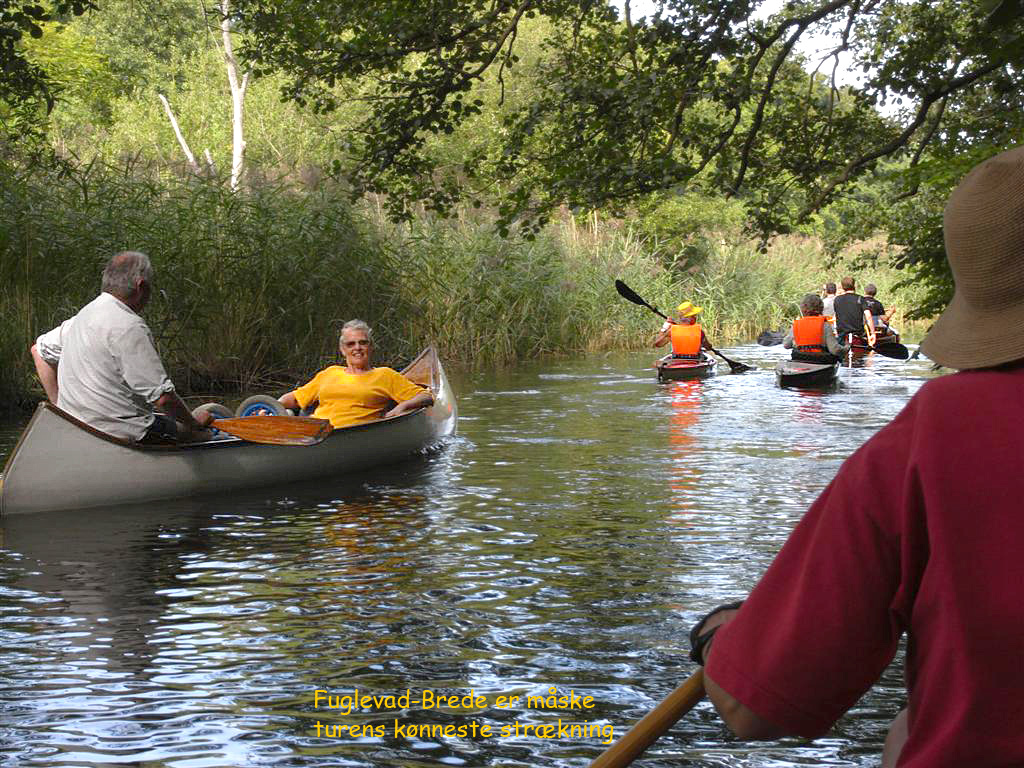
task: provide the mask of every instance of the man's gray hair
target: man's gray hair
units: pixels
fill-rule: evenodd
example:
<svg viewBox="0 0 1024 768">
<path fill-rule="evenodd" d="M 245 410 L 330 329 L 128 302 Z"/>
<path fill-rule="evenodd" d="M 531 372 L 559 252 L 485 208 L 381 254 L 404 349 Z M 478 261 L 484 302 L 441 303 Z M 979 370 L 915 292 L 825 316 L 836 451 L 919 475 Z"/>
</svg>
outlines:
<svg viewBox="0 0 1024 768">
<path fill-rule="evenodd" d="M 137 251 L 123 251 L 116 254 L 111 258 L 103 272 L 101 288 L 105 292 L 112 294 L 120 299 L 126 298 L 135 290 L 137 281 L 141 279 L 149 283 L 153 282 L 153 269 L 149 258 L 145 253 Z"/>
<path fill-rule="evenodd" d="M 805 295 L 800 304 L 800 308 L 805 315 L 814 314 L 821 314 L 823 310 L 823 301 L 821 297 L 816 294 L 809 293 Z"/>
<path fill-rule="evenodd" d="M 365 332 L 368 339 L 372 342 L 373 339 L 372 330 L 368 324 L 364 321 L 359 319 L 353 319 L 346 322 L 342 327 L 339 336 L 339 347 L 341 344 L 342 338 L 346 330 L 357 330 Z"/>
</svg>

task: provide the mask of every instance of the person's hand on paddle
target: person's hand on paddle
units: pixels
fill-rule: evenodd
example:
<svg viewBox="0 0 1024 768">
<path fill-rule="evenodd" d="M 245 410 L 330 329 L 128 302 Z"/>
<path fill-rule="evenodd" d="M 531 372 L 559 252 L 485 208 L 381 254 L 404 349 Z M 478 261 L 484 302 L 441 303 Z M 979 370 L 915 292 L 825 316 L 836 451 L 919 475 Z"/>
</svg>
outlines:
<svg viewBox="0 0 1024 768">
<path fill-rule="evenodd" d="M 718 606 L 708 613 L 691 629 L 690 636 L 691 650 L 689 659 L 704 667 L 708 650 L 714 635 L 720 627 L 733 619 L 744 601 L 737 601 Z"/>
<path fill-rule="evenodd" d="M 200 428 L 205 428 L 210 426 L 210 425 L 216 418 L 214 414 L 207 410 L 200 410 L 197 412 L 193 412 L 193 416 L 198 423 Z"/>
<path fill-rule="evenodd" d="M 208 439 L 213 435 L 210 426 L 216 417 L 212 412 L 204 409 L 197 409 L 191 412 L 194 422 L 186 425 L 190 434 L 190 438 L 195 440 Z"/>
</svg>

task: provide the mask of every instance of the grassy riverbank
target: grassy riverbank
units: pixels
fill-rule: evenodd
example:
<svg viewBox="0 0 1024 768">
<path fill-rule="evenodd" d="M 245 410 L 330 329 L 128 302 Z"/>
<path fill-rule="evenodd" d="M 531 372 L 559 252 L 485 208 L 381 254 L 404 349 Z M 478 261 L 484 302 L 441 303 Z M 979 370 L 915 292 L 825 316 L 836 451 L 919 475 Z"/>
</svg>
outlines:
<svg viewBox="0 0 1024 768">
<path fill-rule="evenodd" d="M 379 360 L 398 363 L 429 342 L 438 346 L 445 360 L 470 365 L 503 365 L 542 355 L 575 354 L 648 345 L 658 322 L 652 314 L 617 297 L 612 282 L 621 277 L 651 303 L 668 310 L 685 297 L 704 307 L 704 325 L 716 343 L 746 340 L 794 315 L 801 294 L 853 269 L 845 264 L 828 269 L 821 247 L 812 239 L 782 238 L 764 255 L 734 233 L 701 237 L 701 268 L 674 271 L 629 221 L 576 220 L 568 215 L 548 226 L 535 240 L 498 238 L 484 216 L 469 213 L 448 222 L 421 215 L 405 226 L 389 223 L 370 203 L 353 208 L 341 190 L 323 185 L 316 193 L 268 185 L 237 196 L 214 184 L 151 178 L 130 168 L 119 171 L 95 165 L 85 171 L 17 173 L 14 168 L 0 168 L 0 363 L 0 394 L 7 407 L 26 407 L 41 396 L 27 350 L 37 335 L 72 314 L 97 294 L 102 266 L 112 252 L 126 248 L 145 250 L 154 259 L 158 290 L 145 314 L 172 376 L 182 391 L 250 392 L 285 387 L 334 359 L 337 329 L 344 320 L 360 316 L 376 328 Z M 875 282 L 888 306 L 896 273 L 878 271 L 862 278 Z M 904 292 L 894 302 L 908 307 L 914 296 Z"/>
</svg>

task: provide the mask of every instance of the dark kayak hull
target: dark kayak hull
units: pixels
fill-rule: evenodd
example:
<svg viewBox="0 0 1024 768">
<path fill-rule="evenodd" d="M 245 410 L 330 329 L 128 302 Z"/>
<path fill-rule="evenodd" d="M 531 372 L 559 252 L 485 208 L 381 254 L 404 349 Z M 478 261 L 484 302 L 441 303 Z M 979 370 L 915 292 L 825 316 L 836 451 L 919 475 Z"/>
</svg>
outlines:
<svg viewBox="0 0 1024 768">
<path fill-rule="evenodd" d="M 699 359 L 683 359 L 675 358 L 671 355 L 666 355 L 654 363 L 659 381 L 672 381 L 707 378 L 715 374 L 717 361 L 712 356 L 704 355 Z"/>
<path fill-rule="evenodd" d="M 814 363 L 788 360 L 780 363 L 776 369 L 776 381 L 779 386 L 785 388 L 808 388 L 823 389 L 835 386 L 838 380 L 839 363 Z"/>
<path fill-rule="evenodd" d="M 857 353 L 867 353 L 873 350 L 868 342 L 868 339 L 863 336 L 855 334 L 851 334 L 849 340 L 852 352 Z M 900 340 L 899 333 L 891 332 L 886 334 L 876 334 L 876 339 L 875 348 L 890 344 L 899 344 Z"/>
</svg>

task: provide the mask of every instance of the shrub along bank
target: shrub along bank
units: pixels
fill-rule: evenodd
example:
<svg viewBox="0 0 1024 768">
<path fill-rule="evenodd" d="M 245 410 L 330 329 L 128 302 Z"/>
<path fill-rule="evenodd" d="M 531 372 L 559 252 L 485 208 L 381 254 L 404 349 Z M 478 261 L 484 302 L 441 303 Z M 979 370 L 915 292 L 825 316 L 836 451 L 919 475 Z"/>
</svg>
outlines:
<svg viewBox="0 0 1024 768">
<path fill-rule="evenodd" d="M 747 340 L 793 316 L 801 294 L 845 273 L 842 264 L 827 270 L 821 248 L 813 239 L 780 241 L 764 255 L 738 237 L 700 235 L 700 266 L 675 266 L 630 222 L 563 217 L 532 240 L 497 237 L 487 219 L 469 212 L 448 222 L 421 215 L 408 224 L 390 224 L 370 203 L 353 208 L 342 190 L 325 184 L 315 193 L 270 184 L 235 195 L 219 184 L 151 177 L 130 167 L 117 169 L 94 164 L 82 170 L 0 167 L 0 394 L 6 407 L 28 407 L 42 397 L 27 350 L 37 335 L 70 316 L 97 294 L 102 266 L 116 249 L 142 249 L 152 257 L 157 273 L 155 295 L 145 314 L 172 378 L 183 392 L 246 392 L 287 387 L 336 358 L 336 335 L 343 321 L 360 316 L 375 328 L 377 359 L 397 364 L 431 342 L 446 361 L 471 365 L 504 365 L 543 355 L 564 355 L 649 345 L 658 319 L 617 297 L 612 282 L 620 277 L 649 301 L 666 310 L 686 298 L 704 307 L 704 325 L 716 343 Z M 890 272 L 870 275 L 888 305 L 896 275 Z M 913 301 L 905 292 L 896 303 Z"/>
</svg>

